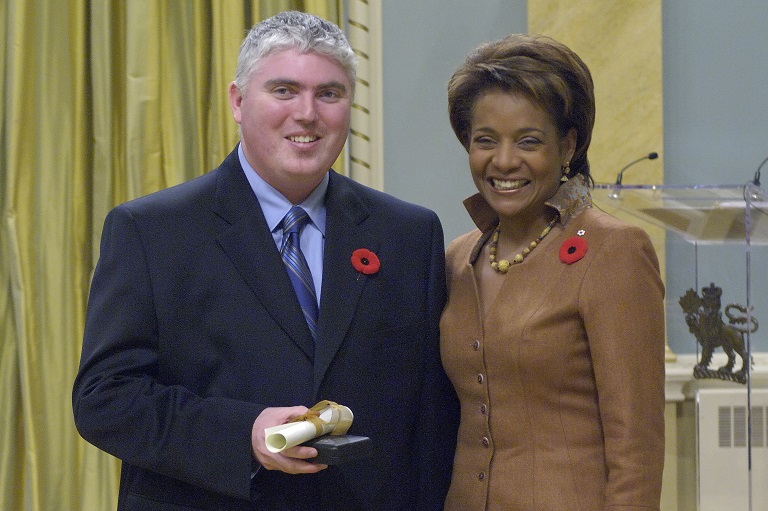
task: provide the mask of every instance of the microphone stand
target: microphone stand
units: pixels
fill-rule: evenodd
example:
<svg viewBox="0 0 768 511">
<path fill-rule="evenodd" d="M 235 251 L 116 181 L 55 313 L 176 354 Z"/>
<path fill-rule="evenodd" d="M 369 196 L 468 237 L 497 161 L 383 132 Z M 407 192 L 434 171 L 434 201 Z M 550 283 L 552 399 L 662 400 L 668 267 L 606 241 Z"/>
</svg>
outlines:
<svg viewBox="0 0 768 511">
<path fill-rule="evenodd" d="M 618 174 L 615 182 L 615 186 L 620 187 L 622 184 L 623 175 L 626 170 L 630 167 L 646 159 L 653 160 L 658 158 L 658 153 L 652 152 L 642 157 L 632 161 L 626 165 L 620 170 Z M 610 198 L 615 199 L 619 199 L 620 197 L 618 190 L 614 190 L 609 196 Z"/>
<path fill-rule="evenodd" d="M 629 163 L 622 168 L 618 174 L 616 180 L 615 185 L 621 185 L 624 172 L 630 167 L 635 164 L 646 159 L 651 160 L 658 158 L 658 153 L 654 152 L 650 153 Z"/>
</svg>

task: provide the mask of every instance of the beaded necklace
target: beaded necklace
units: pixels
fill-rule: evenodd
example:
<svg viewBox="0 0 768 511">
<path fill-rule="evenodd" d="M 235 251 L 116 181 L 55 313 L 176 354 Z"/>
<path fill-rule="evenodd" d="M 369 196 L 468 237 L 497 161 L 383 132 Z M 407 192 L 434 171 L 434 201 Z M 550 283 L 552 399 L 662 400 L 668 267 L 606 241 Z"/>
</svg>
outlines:
<svg viewBox="0 0 768 511">
<path fill-rule="evenodd" d="M 498 242 L 500 231 L 500 224 L 496 226 L 489 249 L 489 254 L 490 264 L 493 269 L 499 273 L 505 274 L 511 265 L 522 263 L 525 258 L 549 233 L 557 221 L 557 214 L 548 224 L 541 233 L 536 240 L 532 241 L 529 246 L 525 248 L 522 252 L 516 255 L 511 262 L 505 259 L 496 261 L 496 257 Z"/>
</svg>

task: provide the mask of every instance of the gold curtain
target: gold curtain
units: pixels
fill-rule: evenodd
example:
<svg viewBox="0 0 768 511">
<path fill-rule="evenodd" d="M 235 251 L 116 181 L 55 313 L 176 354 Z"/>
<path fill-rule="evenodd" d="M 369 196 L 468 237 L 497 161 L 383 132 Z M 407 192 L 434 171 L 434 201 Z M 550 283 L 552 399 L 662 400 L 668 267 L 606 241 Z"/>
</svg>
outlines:
<svg viewBox="0 0 768 511">
<path fill-rule="evenodd" d="M 0 285 L 5 291 L 0 292 L 0 510 L 115 510 L 120 463 L 80 439 L 72 422 L 71 386 L 77 369 L 90 276 L 97 256 L 103 218 L 115 204 L 196 177 L 217 165 L 237 142 L 237 127 L 230 115 L 226 88 L 234 76 L 238 48 L 247 28 L 257 21 L 285 9 L 302 10 L 341 23 L 341 0 L 217 0 L 3 0 L 0 4 L 0 120 Z"/>
</svg>

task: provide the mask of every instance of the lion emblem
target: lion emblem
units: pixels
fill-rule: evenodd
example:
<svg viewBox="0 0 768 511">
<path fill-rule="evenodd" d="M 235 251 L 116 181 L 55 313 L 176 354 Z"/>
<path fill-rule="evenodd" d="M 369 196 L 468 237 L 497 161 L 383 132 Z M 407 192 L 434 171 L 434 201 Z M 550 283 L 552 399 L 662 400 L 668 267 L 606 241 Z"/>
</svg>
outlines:
<svg viewBox="0 0 768 511">
<path fill-rule="evenodd" d="M 745 346 L 744 334 L 757 332 L 758 326 L 757 319 L 748 314 L 745 307 L 735 304 L 727 305 L 724 312 L 728 319 L 728 323 L 722 320 L 721 303 L 722 289 L 711 283 L 709 287 L 703 288 L 700 297 L 693 289 L 689 289 L 678 301 L 685 315 L 685 320 L 690 332 L 694 335 L 702 349 L 700 361 L 694 368 L 694 378 L 717 378 L 746 384 L 748 357 Z M 728 361 L 726 365 L 716 370 L 708 369 L 716 348 L 722 348 L 728 357 Z M 733 372 L 737 353 L 742 361 L 741 368 L 737 371 Z M 734 309 L 740 313 L 734 314 Z"/>
</svg>

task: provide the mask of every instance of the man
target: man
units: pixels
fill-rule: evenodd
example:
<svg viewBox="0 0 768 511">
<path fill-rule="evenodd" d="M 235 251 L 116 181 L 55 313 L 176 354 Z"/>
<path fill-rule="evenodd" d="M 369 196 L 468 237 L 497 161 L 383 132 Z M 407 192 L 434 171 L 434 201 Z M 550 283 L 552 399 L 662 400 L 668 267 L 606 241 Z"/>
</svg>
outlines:
<svg viewBox="0 0 768 511">
<path fill-rule="evenodd" d="M 348 131 L 355 76 L 355 56 L 337 26 L 305 13 L 285 12 L 254 26 L 242 44 L 236 78 L 229 90 L 232 113 L 241 130 L 241 142 L 218 168 L 190 182 L 118 206 L 107 217 L 88 307 L 81 365 L 73 391 L 74 417 L 82 437 L 122 460 L 119 510 L 215 509 L 220 510 L 441 510 L 450 477 L 458 415 L 455 397 L 439 363 L 437 327 L 445 296 L 443 236 L 436 214 L 367 188 L 329 170 L 342 148 Z M 318 453 L 313 447 L 297 446 L 275 454 L 265 448 L 264 429 L 287 422 L 326 398 L 350 408 L 355 415 L 349 434 L 371 437 L 375 447 L 372 457 L 328 467 L 306 461 Z M 295 263 L 305 257 L 304 291 L 295 288 L 281 256 L 289 251 Z M 298 204 L 309 219 L 296 240 L 283 217 Z"/>
</svg>

